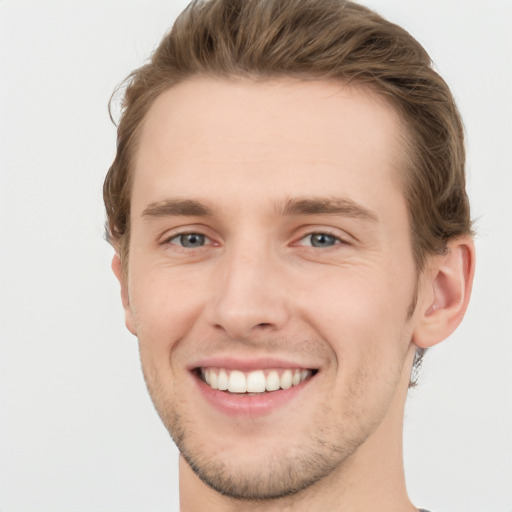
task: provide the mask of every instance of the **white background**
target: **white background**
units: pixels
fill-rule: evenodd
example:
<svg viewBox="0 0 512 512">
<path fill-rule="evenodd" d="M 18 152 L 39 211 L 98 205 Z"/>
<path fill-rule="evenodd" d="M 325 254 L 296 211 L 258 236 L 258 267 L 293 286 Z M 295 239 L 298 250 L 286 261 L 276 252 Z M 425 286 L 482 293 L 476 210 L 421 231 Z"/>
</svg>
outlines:
<svg viewBox="0 0 512 512">
<path fill-rule="evenodd" d="M 116 282 L 109 268 L 112 250 L 102 239 L 102 181 L 115 152 L 115 131 L 107 115 L 107 102 L 115 85 L 144 61 L 186 2 L 146 0 L 90 1 L 0 0 L 0 512 L 155 512 L 177 510 L 177 453 L 151 405 L 140 374 L 136 340 L 125 331 Z M 467 127 L 469 187 L 478 234 L 478 266 L 473 299 L 466 318 L 457 333 L 427 356 L 420 387 L 410 393 L 405 426 L 405 456 L 409 490 L 414 502 L 438 512 L 512 512 L 512 340 L 510 324 L 512 315 L 512 150 L 511 110 L 512 0 L 373 0 L 370 5 L 411 31 L 424 44 L 455 93 Z"/>
</svg>

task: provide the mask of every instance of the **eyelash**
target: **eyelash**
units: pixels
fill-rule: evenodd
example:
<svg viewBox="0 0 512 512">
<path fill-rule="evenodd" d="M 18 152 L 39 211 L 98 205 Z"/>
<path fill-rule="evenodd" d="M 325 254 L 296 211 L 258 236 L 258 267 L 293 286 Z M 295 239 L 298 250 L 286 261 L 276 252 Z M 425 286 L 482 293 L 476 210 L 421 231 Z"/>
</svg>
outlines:
<svg viewBox="0 0 512 512">
<path fill-rule="evenodd" d="M 316 232 L 309 233 L 299 239 L 298 245 L 305 245 L 301 243 L 309 237 L 311 245 L 307 247 L 316 248 L 330 248 L 336 245 L 347 244 L 347 242 L 342 239 L 334 234 L 327 231 L 314 231 Z M 313 237 L 325 237 L 334 241 L 332 245 L 322 247 L 313 245 Z"/>
<path fill-rule="evenodd" d="M 199 246 L 201 247 L 188 247 L 181 244 L 173 243 L 173 240 L 180 239 L 182 242 L 184 237 L 191 236 L 201 237 L 205 240 L 211 241 L 211 239 L 206 235 L 202 233 L 198 232 L 187 232 L 183 233 L 179 233 L 172 236 L 164 240 L 164 244 L 176 245 L 180 248 L 185 249 L 190 249 L 203 247 L 204 245 Z"/>
<path fill-rule="evenodd" d="M 333 247 L 337 245 L 348 245 L 347 241 L 332 233 L 327 230 L 318 230 L 306 234 L 299 239 L 294 245 L 306 246 L 315 249 L 324 249 Z M 212 242 L 212 240 L 206 235 L 204 233 L 191 231 L 193 232 L 187 232 L 175 234 L 165 239 L 163 243 L 177 246 L 181 249 L 199 249 L 209 244 L 206 241 Z M 203 239 L 202 245 L 195 247 L 188 247 L 183 244 L 183 239 L 188 236 L 195 236 Z M 316 237 L 315 236 L 328 238 L 333 240 L 332 245 L 327 245 L 323 247 L 313 245 L 312 237 Z M 311 245 L 307 245 L 302 242 L 308 238 L 310 238 Z M 181 243 L 172 243 L 175 239 L 179 239 Z"/>
</svg>

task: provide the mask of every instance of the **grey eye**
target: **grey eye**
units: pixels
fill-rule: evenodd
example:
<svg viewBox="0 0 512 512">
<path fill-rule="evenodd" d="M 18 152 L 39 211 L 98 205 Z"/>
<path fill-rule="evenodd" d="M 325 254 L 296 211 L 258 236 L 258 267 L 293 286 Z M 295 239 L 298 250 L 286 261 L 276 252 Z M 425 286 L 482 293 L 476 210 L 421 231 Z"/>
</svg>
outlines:
<svg viewBox="0 0 512 512">
<path fill-rule="evenodd" d="M 312 247 L 320 248 L 329 247 L 335 245 L 338 239 L 334 236 L 328 234 L 322 233 L 315 233 L 308 236 Z"/>
<path fill-rule="evenodd" d="M 201 247 L 205 244 L 206 236 L 201 234 L 195 233 L 191 233 L 187 234 L 182 234 L 175 237 L 171 241 L 171 242 L 186 248 L 196 248 Z"/>
</svg>

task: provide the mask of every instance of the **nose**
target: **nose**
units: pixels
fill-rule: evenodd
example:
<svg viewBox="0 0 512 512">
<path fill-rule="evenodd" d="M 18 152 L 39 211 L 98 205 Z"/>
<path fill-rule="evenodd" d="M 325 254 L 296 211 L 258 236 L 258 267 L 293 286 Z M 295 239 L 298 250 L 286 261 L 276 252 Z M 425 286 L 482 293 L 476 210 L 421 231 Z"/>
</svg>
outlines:
<svg viewBox="0 0 512 512">
<path fill-rule="evenodd" d="M 221 330 L 231 338 L 239 340 L 247 340 L 252 336 L 263 331 L 271 332 L 281 330 L 289 320 L 289 304 L 284 276 L 277 257 L 272 257 L 269 251 L 233 251 L 223 259 L 215 270 L 216 274 L 212 282 L 213 288 L 212 298 L 208 305 L 208 321 L 216 330 Z"/>
</svg>

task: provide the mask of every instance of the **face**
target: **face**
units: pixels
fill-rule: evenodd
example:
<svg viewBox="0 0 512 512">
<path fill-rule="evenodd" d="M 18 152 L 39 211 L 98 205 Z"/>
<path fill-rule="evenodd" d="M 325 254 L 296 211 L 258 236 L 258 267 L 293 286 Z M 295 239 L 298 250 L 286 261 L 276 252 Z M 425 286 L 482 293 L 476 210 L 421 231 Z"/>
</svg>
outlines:
<svg viewBox="0 0 512 512">
<path fill-rule="evenodd" d="M 404 385 L 403 375 L 409 371 L 414 315 L 409 314 L 416 290 L 417 278 L 410 242 L 407 209 L 398 184 L 401 165 L 400 122 L 391 107 L 371 93 L 334 83 L 275 81 L 261 83 L 195 79 L 172 88 L 157 99 L 144 123 L 134 164 L 129 267 L 122 286 L 128 326 L 138 337 L 144 375 L 155 406 L 186 460 L 205 483 L 227 495 L 242 498 L 270 498 L 291 494 L 341 470 L 368 444 L 393 412 L 393 404 Z"/>
</svg>

